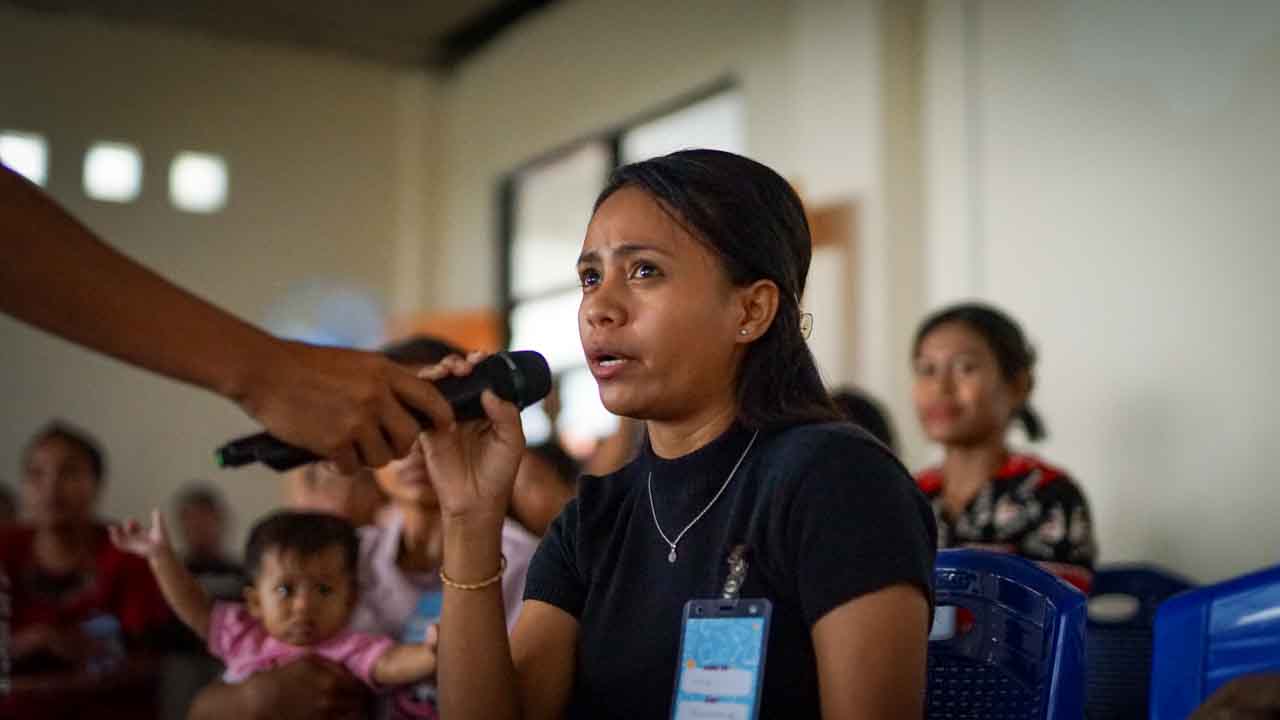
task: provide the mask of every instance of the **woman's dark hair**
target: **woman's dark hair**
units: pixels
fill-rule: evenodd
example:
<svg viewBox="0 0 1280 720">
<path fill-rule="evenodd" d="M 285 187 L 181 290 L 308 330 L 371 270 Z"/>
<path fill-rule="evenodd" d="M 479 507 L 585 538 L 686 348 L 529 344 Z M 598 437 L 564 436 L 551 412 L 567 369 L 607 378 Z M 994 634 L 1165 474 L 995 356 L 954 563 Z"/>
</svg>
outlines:
<svg viewBox="0 0 1280 720">
<path fill-rule="evenodd" d="M 578 479 L 582 471 L 579 463 L 566 451 L 554 434 L 548 440 L 542 443 L 529 446 L 528 450 L 548 463 L 553 469 L 558 479 L 566 486 L 575 487 Z"/>
<path fill-rule="evenodd" d="M 50 440 L 61 440 L 71 445 L 84 455 L 89 464 L 97 485 L 101 486 L 106 476 L 107 469 L 105 455 L 99 443 L 87 432 L 71 424 L 61 420 L 54 420 L 38 431 L 27 444 L 24 454 L 24 459 L 29 459 L 30 454 L 38 446 Z"/>
<path fill-rule="evenodd" d="M 465 351 L 441 339 L 424 335 L 416 335 L 383 346 L 380 351 L 382 355 L 396 363 L 402 365 L 424 366 L 436 364 L 449 355 L 455 355 L 466 356 Z"/>
<path fill-rule="evenodd" d="M 354 578 L 358 566 L 359 540 L 355 528 L 344 518 L 324 513 L 285 511 L 280 511 L 272 514 L 257 523 L 250 532 L 245 551 L 245 572 L 251 578 L 256 578 L 264 555 L 273 550 L 279 553 L 294 553 L 303 557 L 311 557 L 332 547 L 341 547 L 347 569 Z"/>
<path fill-rule="evenodd" d="M 649 193 L 670 216 L 718 255 L 733 285 L 741 287 L 765 278 L 778 285 L 779 308 L 767 332 L 748 347 L 736 379 L 738 421 L 749 429 L 766 429 L 813 422 L 834 421 L 840 418 L 827 393 L 801 329 L 800 299 L 803 295 L 811 257 L 811 236 L 803 205 L 792 187 L 771 168 L 750 159 L 723 151 L 702 149 L 682 151 L 616 168 L 594 205 L 593 213 L 616 191 L 632 186 Z"/>
<path fill-rule="evenodd" d="M 1037 355 L 1019 325 L 1005 313 L 991 306 L 980 303 L 963 303 L 944 308 L 927 317 L 916 333 L 913 345 L 913 357 L 919 353 L 921 345 L 926 336 L 940 326 L 953 323 L 962 324 L 979 335 L 992 351 L 1005 381 L 1014 382 L 1025 372 L 1031 380 Z M 1046 437 L 1046 430 L 1040 417 L 1027 402 L 1016 411 L 1014 419 L 1022 423 L 1030 439 L 1035 442 Z"/>
<path fill-rule="evenodd" d="M 220 492 L 214 486 L 197 481 L 186 485 L 177 495 L 173 503 L 174 509 L 180 512 L 189 507 L 199 507 L 225 518 L 228 513 L 226 505 Z"/>
<path fill-rule="evenodd" d="M 896 439 L 889 417 L 879 402 L 863 391 L 852 388 L 842 388 L 832 393 L 832 399 L 836 407 L 847 420 L 863 428 L 891 450 L 896 452 Z"/>
</svg>

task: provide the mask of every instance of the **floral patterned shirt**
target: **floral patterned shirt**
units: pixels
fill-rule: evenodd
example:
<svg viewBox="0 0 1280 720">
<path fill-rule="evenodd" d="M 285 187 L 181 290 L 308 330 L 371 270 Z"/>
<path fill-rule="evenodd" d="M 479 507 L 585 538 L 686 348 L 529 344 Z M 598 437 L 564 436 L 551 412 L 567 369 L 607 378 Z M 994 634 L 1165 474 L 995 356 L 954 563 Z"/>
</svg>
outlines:
<svg viewBox="0 0 1280 720">
<path fill-rule="evenodd" d="M 930 501 L 937 521 L 939 548 L 974 547 L 1012 553 L 1038 562 L 1048 570 L 1087 592 L 1092 580 L 1092 572 L 1097 552 L 1088 504 L 1080 489 L 1065 472 L 1031 455 L 1013 454 L 991 480 L 957 517 L 946 511 L 943 501 L 943 475 L 940 468 L 931 468 L 917 475 L 917 484 Z"/>
</svg>

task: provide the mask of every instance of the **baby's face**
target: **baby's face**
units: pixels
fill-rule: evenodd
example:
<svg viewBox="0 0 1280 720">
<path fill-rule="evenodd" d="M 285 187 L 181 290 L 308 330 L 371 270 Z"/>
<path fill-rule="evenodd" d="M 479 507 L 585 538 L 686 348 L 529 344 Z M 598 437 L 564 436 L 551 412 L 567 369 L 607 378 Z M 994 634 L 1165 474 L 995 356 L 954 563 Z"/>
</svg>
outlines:
<svg viewBox="0 0 1280 720">
<path fill-rule="evenodd" d="M 271 636 L 293 645 L 304 646 L 317 644 L 334 636 L 347 625 L 356 595 L 351 570 L 347 567 L 342 547 L 335 545 L 308 556 L 301 556 L 295 552 L 272 549 L 263 554 L 258 574 L 252 586 L 245 590 L 249 612 L 261 622 Z"/>
</svg>

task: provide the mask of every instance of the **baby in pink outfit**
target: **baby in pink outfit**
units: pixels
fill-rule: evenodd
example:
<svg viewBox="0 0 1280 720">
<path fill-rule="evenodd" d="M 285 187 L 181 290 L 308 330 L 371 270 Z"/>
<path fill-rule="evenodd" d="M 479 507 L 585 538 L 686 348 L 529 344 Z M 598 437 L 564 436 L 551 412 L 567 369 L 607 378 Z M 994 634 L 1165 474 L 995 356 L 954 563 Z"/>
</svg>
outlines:
<svg viewBox="0 0 1280 720">
<path fill-rule="evenodd" d="M 351 631 L 347 627 L 358 597 L 356 583 L 359 542 L 354 528 L 344 519 L 318 513 L 278 512 L 258 523 L 251 532 L 245 555 L 246 570 L 253 582 L 245 590 L 245 603 L 214 603 L 174 554 L 160 513 L 154 510 L 152 527 L 143 529 L 136 521 L 109 529 L 116 546 L 147 558 L 165 597 L 181 620 L 207 641 L 210 652 L 226 664 L 225 682 L 240 682 L 251 675 L 313 653 L 342 664 L 372 688 L 415 683 L 435 676 L 434 632 L 421 644 L 399 644 L 387 637 Z"/>
</svg>

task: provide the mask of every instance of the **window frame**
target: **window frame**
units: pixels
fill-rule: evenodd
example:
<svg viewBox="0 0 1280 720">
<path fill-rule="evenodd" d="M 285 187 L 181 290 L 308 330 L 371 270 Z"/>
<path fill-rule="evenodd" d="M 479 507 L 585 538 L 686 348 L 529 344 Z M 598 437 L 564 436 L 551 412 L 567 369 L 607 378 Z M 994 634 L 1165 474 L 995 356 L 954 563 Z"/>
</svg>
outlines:
<svg viewBox="0 0 1280 720">
<path fill-rule="evenodd" d="M 524 302 L 552 297 L 577 287 L 576 283 L 555 287 L 530 295 L 518 298 L 514 296 L 511 277 L 515 234 L 519 183 L 522 175 L 553 163 L 590 144 L 603 143 L 606 147 L 610 172 L 621 164 L 623 139 L 632 130 L 681 111 L 720 94 L 741 90 L 741 85 L 733 75 L 727 75 L 605 129 L 582 136 L 539 154 L 504 173 L 498 181 L 496 190 L 498 261 L 498 284 L 501 340 L 504 347 L 509 346 L 512 336 L 512 316 L 516 306 Z M 600 180 L 602 188 L 607 180 L 607 176 Z"/>
</svg>

